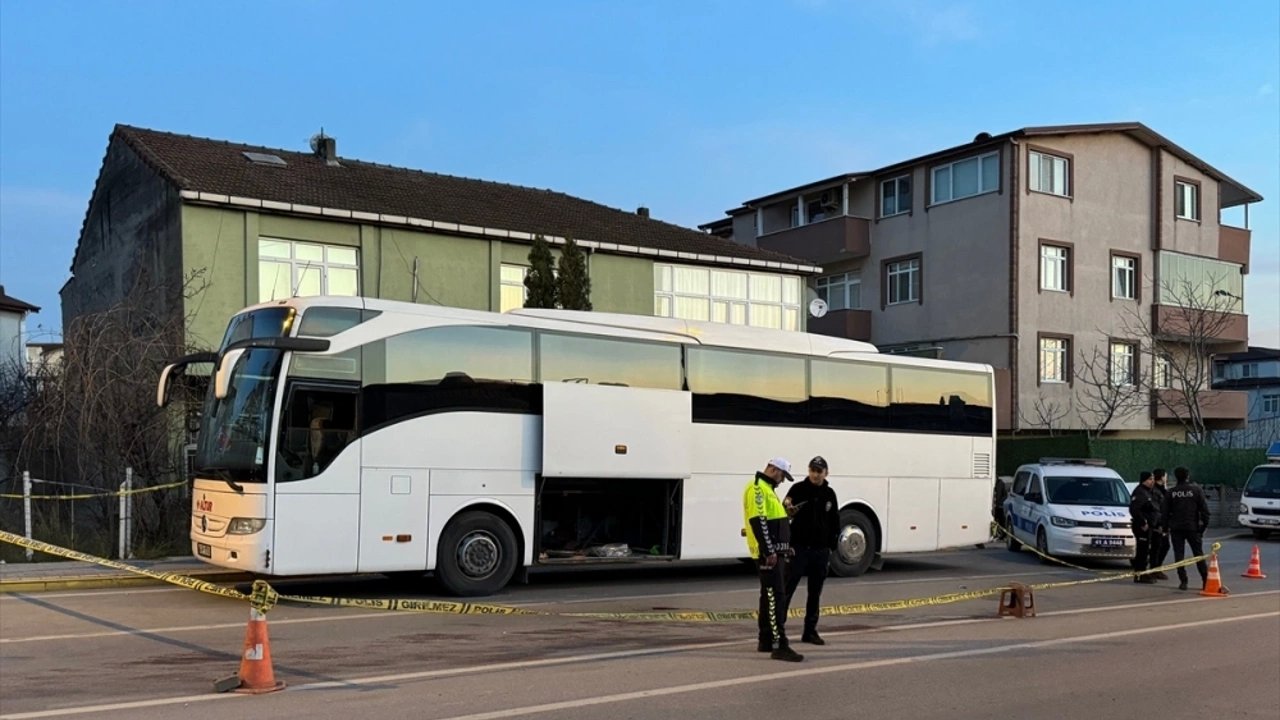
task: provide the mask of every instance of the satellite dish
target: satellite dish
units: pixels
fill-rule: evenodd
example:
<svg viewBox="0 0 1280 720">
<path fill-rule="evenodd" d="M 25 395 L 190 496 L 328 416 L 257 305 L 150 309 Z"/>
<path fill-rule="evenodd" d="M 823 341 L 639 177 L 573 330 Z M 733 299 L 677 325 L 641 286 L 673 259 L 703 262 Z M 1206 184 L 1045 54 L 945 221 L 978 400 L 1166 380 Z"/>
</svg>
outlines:
<svg viewBox="0 0 1280 720">
<path fill-rule="evenodd" d="M 814 298 L 809 305 L 809 311 L 812 317 L 816 318 L 820 318 L 824 317 L 828 310 L 828 305 L 822 298 Z"/>
</svg>

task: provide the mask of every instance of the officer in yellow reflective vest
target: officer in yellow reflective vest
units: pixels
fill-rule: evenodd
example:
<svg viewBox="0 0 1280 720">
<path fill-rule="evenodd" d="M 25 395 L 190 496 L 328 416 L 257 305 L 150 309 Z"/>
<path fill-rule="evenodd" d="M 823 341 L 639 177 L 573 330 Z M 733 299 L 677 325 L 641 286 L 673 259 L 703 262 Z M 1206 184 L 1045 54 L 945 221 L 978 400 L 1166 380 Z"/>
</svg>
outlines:
<svg viewBox="0 0 1280 720">
<path fill-rule="evenodd" d="M 783 482 L 791 482 L 790 464 L 786 459 L 778 457 L 770 461 L 764 471 L 758 472 L 746 489 L 744 497 L 744 530 L 752 558 L 756 560 L 761 588 L 758 616 L 759 637 L 758 648 L 759 652 L 770 652 L 773 659 L 794 662 L 802 661 L 804 657 L 791 649 L 785 634 L 786 604 L 786 559 L 790 554 L 788 513 L 774 489 Z"/>
</svg>

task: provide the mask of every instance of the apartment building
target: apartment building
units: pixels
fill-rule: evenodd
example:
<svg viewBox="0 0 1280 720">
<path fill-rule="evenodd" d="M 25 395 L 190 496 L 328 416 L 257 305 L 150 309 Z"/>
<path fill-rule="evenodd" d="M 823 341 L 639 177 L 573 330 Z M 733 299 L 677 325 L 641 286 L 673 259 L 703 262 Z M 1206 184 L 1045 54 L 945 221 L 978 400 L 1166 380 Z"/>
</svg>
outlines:
<svg viewBox="0 0 1280 720">
<path fill-rule="evenodd" d="M 1248 206 L 1262 197 L 1141 123 L 1026 127 L 999 135 L 979 134 L 970 142 L 866 172 L 844 174 L 749 200 L 701 229 L 740 244 L 803 258 L 823 267 L 812 288 L 830 307 L 825 317 L 810 319 L 809 331 L 871 341 L 886 351 L 919 353 L 992 364 L 997 370 L 1000 427 L 1004 430 L 1082 430 L 1096 425 L 1082 382 L 1084 368 L 1098 369 L 1118 387 L 1149 378 L 1157 389 L 1172 383 L 1168 353 L 1208 355 L 1247 348 L 1248 320 L 1243 310 L 1243 279 L 1249 260 Z M 1143 398 L 1143 408 L 1113 419 L 1105 429 L 1137 436 L 1179 436 L 1178 411 L 1156 391 Z M 1234 427 L 1245 420 L 1247 402 L 1235 392 L 1209 390 L 1206 382 L 1203 409 L 1210 428 Z M 1220 221 L 1224 212 L 1241 217 L 1234 226 Z M 1150 352 L 1158 340 L 1162 349 L 1160 358 Z"/>
</svg>

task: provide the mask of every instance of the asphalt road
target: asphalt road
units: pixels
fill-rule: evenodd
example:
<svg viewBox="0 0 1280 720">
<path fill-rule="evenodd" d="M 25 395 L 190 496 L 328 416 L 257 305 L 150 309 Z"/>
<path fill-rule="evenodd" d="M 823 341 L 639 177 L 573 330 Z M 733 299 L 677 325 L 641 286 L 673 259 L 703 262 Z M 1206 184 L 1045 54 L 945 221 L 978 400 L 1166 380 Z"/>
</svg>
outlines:
<svg viewBox="0 0 1280 720">
<path fill-rule="evenodd" d="M 1205 599 L 1162 583 L 1153 587 L 1120 580 L 1037 593 L 1038 618 L 996 620 L 994 599 L 822 620 L 826 647 L 796 646 L 808 655 L 804 664 L 781 664 L 755 652 L 752 624 L 629 623 L 546 616 L 441 616 L 282 606 L 269 613 L 275 671 L 290 687 L 286 692 L 260 697 L 213 694 L 209 683 L 236 670 L 247 613 L 245 605 L 173 587 L 0 597 L 0 718 L 75 717 L 164 718 L 232 714 L 257 718 L 422 718 L 427 720 L 502 718 L 741 718 L 769 711 L 802 718 L 895 717 L 1012 718 L 1275 717 L 1280 705 L 1280 542 L 1261 543 L 1266 580 L 1242 580 L 1252 541 L 1226 540 L 1221 556 L 1223 577 L 1234 593 L 1227 599 Z M 755 601 L 754 575 L 740 566 L 545 574 L 492 600 L 544 610 L 748 609 Z M 990 549 L 929 554 L 895 561 L 863 579 L 829 579 L 823 604 L 914 598 L 1023 582 L 1086 579 L 1089 573 L 1042 565 L 1030 555 Z M 286 586 L 288 592 L 352 597 L 427 596 L 413 585 L 357 579 Z"/>
</svg>

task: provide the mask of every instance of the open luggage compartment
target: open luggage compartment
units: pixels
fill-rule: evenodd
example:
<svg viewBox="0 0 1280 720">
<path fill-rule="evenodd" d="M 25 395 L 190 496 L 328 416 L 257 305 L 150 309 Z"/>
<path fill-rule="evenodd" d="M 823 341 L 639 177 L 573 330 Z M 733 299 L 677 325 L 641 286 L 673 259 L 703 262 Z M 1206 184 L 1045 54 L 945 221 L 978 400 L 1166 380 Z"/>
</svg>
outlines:
<svg viewBox="0 0 1280 720">
<path fill-rule="evenodd" d="M 537 488 L 537 562 L 542 563 L 573 562 L 608 562 L 676 559 L 679 555 L 680 506 L 682 484 L 681 480 L 539 478 Z"/>
</svg>

